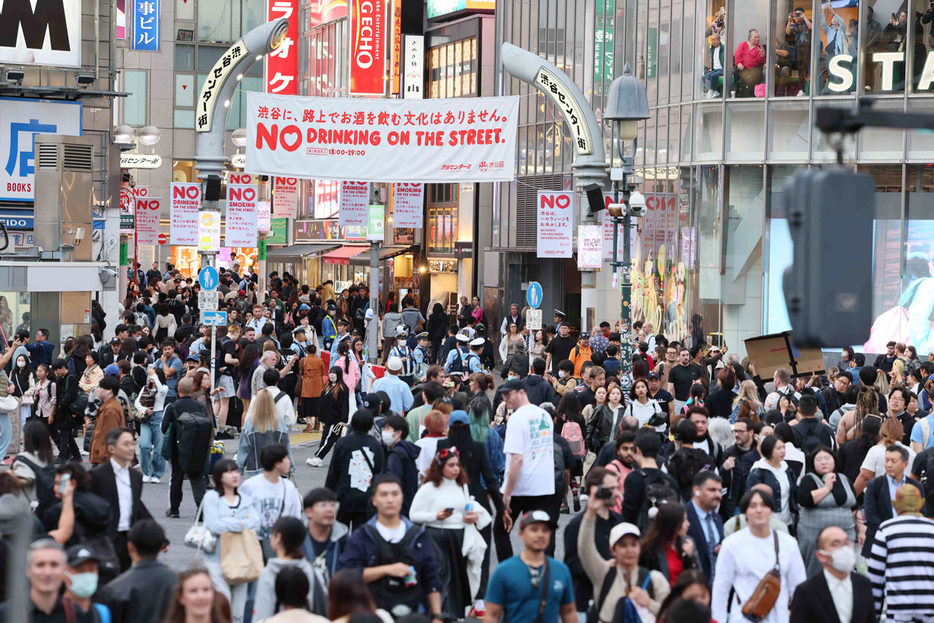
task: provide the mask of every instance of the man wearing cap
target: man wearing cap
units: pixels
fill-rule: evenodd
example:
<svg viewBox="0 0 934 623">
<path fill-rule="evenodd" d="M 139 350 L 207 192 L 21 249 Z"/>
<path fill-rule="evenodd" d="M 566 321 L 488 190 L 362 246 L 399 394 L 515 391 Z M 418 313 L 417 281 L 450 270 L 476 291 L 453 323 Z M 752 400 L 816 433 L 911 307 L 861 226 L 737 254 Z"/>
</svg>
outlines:
<svg viewBox="0 0 934 623">
<path fill-rule="evenodd" d="M 555 326 L 559 326 L 564 322 L 566 317 L 566 313 L 555 308 L 554 313 L 554 322 Z"/>
<path fill-rule="evenodd" d="M 415 378 L 415 370 L 416 364 L 413 351 L 407 344 L 408 330 L 405 325 L 397 326 L 395 334 L 396 342 L 387 355 L 387 360 L 390 358 L 398 358 L 402 363 L 402 370 L 399 376 L 401 380 L 411 387 Z"/>
<path fill-rule="evenodd" d="M 336 314 L 337 310 L 337 306 L 334 301 L 328 300 L 326 307 L 326 314 L 321 322 L 323 343 L 323 348 L 330 351 L 333 342 L 337 335 Z"/>
<path fill-rule="evenodd" d="M 96 553 L 88 546 L 79 544 L 71 547 L 66 551 L 67 563 L 64 576 L 65 598 L 74 603 L 77 620 L 82 621 L 95 621 L 95 615 L 98 620 L 103 621 L 110 619 L 110 610 L 104 605 L 92 602 L 92 598 L 97 591 L 99 580 L 99 559 Z M 95 614 L 90 614 L 93 607 Z"/>
<path fill-rule="evenodd" d="M 590 487 L 587 505 L 577 538 L 577 548 L 581 563 L 593 586 L 594 606 L 599 621 L 606 622 L 619 620 L 616 614 L 622 606 L 626 597 L 657 616 L 662 603 L 670 592 L 670 586 L 664 575 L 658 571 L 651 571 L 638 564 L 641 553 L 641 533 L 635 525 L 625 522 L 617 524 L 610 530 L 609 541 L 611 559 L 607 560 L 600 554 L 596 541 L 596 525 L 598 513 L 614 502 L 613 496 L 605 500 L 596 494 L 602 487 L 595 485 Z"/>
<path fill-rule="evenodd" d="M 569 354 L 568 359 L 574 363 L 574 378 L 581 378 L 581 369 L 585 361 L 590 361 L 592 356 L 593 352 L 590 346 L 590 335 L 583 331 L 579 336 L 577 345 L 573 348 Z"/>
<path fill-rule="evenodd" d="M 350 337 L 348 331 L 349 323 L 345 318 L 341 318 L 336 321 L 337 332 L 333 340 L 329 349 L 330 351 L 332 365 L 336 360 L 338 347 L 341 341 Z"/>
<path fill-rule="evenodd" d="M 558 329 L 558 335 L 550 341 L 545 350 L 546 356 L 546 366 L 551 372 L 552 376 L 559 377 L 559 372 L 558 367 L 561 361 L 568 360 L 572 351 L 576 346 L 576 340 L 570 336 L 570 326 L 566 323 L 562 323 Z"/>
<path fill-rule="evenodd" d="M 391 356 L 386 363 L 386 375 L 374 382 L 370 393 L 384 391 L 390 397 L 391 405 L 391 410 L 400 415 L 404 415 L 412 406 L 414 400 L 409 385 L 399 377 L 405 365 L 398 356 Z"/>
<path fill-rule="evenodd" d="M 894 495 L 893 505 L 898 516 L 882 523 L 875 535 L 868 561 L 868 577 L 872 584 L 876 616 L 882 617 L 883 601 L 886 606 L 886 620 L 901 621 L 928 621 L 934 618 L 934 521 L 921 516 L 924 499 L 923 494 L 914 486 L 907 484 L 899 487 Z"/>
<path fill-rule="evenodd" d="M 102 369 L 115 362 L 120 350 L 123 341 L 118 337 L 113 337 L 109 342 L 109 348 L 102 348 L 100 354 L 100 366 Z M 24 347 L 23 352 L 28 354 Z"/>
<path fill-rule="evenodd" d="M 468 364 L 467 359 L 470 354 L 468 345 L 470 341 L 468 337 L 465 333 L 461 332 L 456 335 L 456 347 L 449 352 L 444 365 L 445 373 L 448 374 L 452 372 L 468 372 Z"/>
<path fill-rule="evenodd" d="M 429 332 L 425 331 L 416 335 L 417 344 L 412 353 L 414 364 L 413 372 L 415 380 L 420 381 L 424 379 L 431 360 Z"/>
<path fill-rule="evenodd" d="M 508 409 L 512 411 L 506 433 L 503 450 L 506 456 L 506 463 L 503 488 L 503 501 L 508 515 L 512 518 L 518 517 L 520 513 L 535 509 L 545 509 L 552 517 L 553 526 L 557 525 L 560 503 L 555 493 L 554 448 L 554 436 L 552 419 L 547 412 L 529 402 L 523 382 L 519 380 L 509 380 L 501 386 L 502 397 Z M 509 527 L 498 521 L 494 525 L 494 536 L 499 560 L 504 561 L 513 554 L 509 534 Z M 554 539 L 546 548 L 554 553 Z"/>
<path fill-rule="evenodd" d="M 563 623 L 576 623 L 578 619 L 572 585 L 573 581 L 568 566 L 545 554 L 552 539 L 552 521 L 549 513 L 542 510 L 530 510 L 521 515 L 519 522 L 519 533 L 525 547 L 519 555 L 500 560 L 490 580 L 486 595 L 486 612 L 483 619 L 484 623 L 499 623 L 501 619 L 505 621 L 522 622 L 542 621 L 556 623 L 559 617 Z M 544 600 L 544 611 L 540 610 Z"/>
</svg>

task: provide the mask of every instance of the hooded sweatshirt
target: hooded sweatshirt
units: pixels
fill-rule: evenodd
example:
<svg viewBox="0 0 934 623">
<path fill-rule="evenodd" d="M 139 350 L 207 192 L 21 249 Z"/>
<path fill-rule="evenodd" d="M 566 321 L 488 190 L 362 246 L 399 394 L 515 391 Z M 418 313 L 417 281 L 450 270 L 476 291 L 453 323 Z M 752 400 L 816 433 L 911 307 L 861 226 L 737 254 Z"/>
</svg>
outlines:
<svg viewBox="0 0 934 623">
<path fill-rule="evenodd" d="M 403 317 L 401 313 L 397 312 L 387 312 L 383 318 L 383 336 L 387 338 L 395 338 L 397 329 L 403 322 Z"/>
<path fill-rule="evenodd" d="M 322 581 L 317 574 L 309 561 L 304 558 L 296 560 L 287 560 L 276 558 L 269 559 L 258 580 L 252 620 L 259 623 L 275 615 L 276 596 L 275 591 L 275 581 L 280 571 L 288 566 L 296 566 L 304 571 L 309 580 L 310 589 L 308 596 L 308 600 L 312 613 L 327 617 L 328 609 L 327 592 Z"/>
<path fill-rule="evenodd" d="M 401 479 L 404 497 L 402 515 L 408 517 L 412 501 L 419 487 L 418 469 L 415 463 L 422 449 L 414 443 L 406 440 L 399 440 L 389 451 L 387 459 L 387 472 Z"/>
</svg>

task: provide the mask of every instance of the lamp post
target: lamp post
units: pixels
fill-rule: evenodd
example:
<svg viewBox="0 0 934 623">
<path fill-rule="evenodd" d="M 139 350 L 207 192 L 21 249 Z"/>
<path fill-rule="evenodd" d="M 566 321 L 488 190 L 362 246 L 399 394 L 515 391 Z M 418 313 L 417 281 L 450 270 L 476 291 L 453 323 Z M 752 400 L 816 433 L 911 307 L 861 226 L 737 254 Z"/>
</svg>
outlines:
<svg viewBox="0 0 934 623">
<path fill-rule="evenodd" d="M 604 119 L 615 121 L 617 127 L 618 151 L 623 167 L 610 169 L 614 188 L 614 203 L 607 208 L 613 218 L 613 270 L 622 270 L 621 287 L 622 292 L 621 319 L 621 343 L 622 347 L 621 368 L 627 373 L 631 368 L 631 242 L 630 235 L 631 217 L 644 215 L 646 206 L 644 197 L 638 191 L 634 191 L 629 179 L 633 174 L 633 156 L 625 156 L 624 142 L 633 141 L 635 151 L 639 121 L 650 118 L 645 85 L 631 73 L 631 67 L 627 62 L 621 75 L 611 83 Z M 623 260 L 618 261 L 618 232 L 620 221 L 623 225 Z M 620 204 L 620 191 L 624 200 Z"/>
</svg>

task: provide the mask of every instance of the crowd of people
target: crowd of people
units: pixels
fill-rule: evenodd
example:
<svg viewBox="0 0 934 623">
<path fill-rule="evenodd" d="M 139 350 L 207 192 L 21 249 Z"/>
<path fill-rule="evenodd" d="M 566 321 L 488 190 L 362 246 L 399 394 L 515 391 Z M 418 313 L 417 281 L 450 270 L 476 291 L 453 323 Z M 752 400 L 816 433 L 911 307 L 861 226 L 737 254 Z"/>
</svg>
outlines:
<svg viewBox="0 0 934 623">
<path fill-rule="evenodd" d="M 934 475 L 933 354 L 923 363 L 909 345 L 893 343 L 872 363 L 848 347 L 827 374 L 795 378 L 781 367 L 764 380 L 753 363 L 693 332 L 686 343 L 671 341 L 642 322 L 623 332 L 603 321 L 593 334 L 573 332 L 564 312 L 554 310 L 554 325 L 529 331 L 522 308 L 511 305 L 493 346 L 485 332 L 487 312 L 464 296 L 457 310 L 434 309 L 426 319 L 413 300 L 387 301 L 372 315 L 365 286 L 334 294 L 327 283 L 312 291 L 289 275 L 270 274 L 268 295 L 260 304 L 254 275 L 238 275 L 235 266 L 220 273 L 231 321 L 212 338 L 196 320 L 197 284 L 153 267 L 138 293 L 129 295 L 112 339 L 102 344 L 107 314 L 97 307 L 93 334 L 67 340 L 57 358 L 47 330 L 21 328 L 0 361 L 0 452 L 13 460 L 0 474 L 0 548 L 5 580 L 20 567 L 7 565 L 17 525 L 29 524 L 27 620 L 72 623 L 294 623 L 404 621 L 564 622 L 799 621 L 913 621 L 934 618 L 934 520 Z M 196 518 L 184 539 L 193 552 L 191 569 L 171 569 L 158 560 L 169 541 L 143 502 L 143 487 L 163 484 L 168 473 L 168 518 L 179 518 L 188 479 Z M 289 437 L 297 430 L 322 433 L 314 456 L 296 467 Z M 363 331 L 375 329 L 383 335 L 382 367 L 376 368 L 362 343 Z M 304 494 L 295 486 L 295 470 L 320 468 L 325 481 Z M 514 556 L 512 535 L 516 532 L 524 547 Z M 4 614 L 17 602 L 4 593 Z"/>
</svg>

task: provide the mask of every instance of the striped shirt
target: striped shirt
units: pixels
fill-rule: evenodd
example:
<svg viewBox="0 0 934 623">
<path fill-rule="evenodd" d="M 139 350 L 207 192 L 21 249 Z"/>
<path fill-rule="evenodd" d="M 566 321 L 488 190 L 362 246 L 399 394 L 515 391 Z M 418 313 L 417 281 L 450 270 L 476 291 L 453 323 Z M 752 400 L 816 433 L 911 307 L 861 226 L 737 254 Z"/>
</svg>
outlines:
<svg viewBox="0 0 934 623">
<path fill-rule="evenodd" d="M 895 621 L 934 620 L 934 521 L 922 517 L 904 516 L 884 521 L 876 533 L 868 565 L 868 577 L 872 584 L 876 614 L 881 617 L 884 599 L 887 606 L 887 617 Z"/>
</svg>

